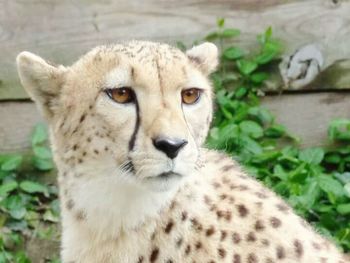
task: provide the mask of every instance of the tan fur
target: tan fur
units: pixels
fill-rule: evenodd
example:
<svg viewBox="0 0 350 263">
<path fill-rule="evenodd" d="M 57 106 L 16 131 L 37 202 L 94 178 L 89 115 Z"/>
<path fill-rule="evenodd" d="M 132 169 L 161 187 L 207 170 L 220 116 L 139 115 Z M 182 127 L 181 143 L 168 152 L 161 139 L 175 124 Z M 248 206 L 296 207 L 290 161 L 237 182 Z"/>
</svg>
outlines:
<svg viewBox="0 0 350 263">
<path fill-rule="evenodd" d="M 207 77 L 217 66 L 217 48 L 212 44 L 206 43 L 191 49 L 185 54 L 165 44 L 137 41 L 118 45 L 98 47 L 90 52 L 70 67 L 54 67 L 32 53 L 24 52 L 17 57 L 18 70 L 23 85 L 38 105 L 49 123 L 53 153 L 59 172 L 60 197 L 62 214 L 62 259 L 64 263 L 73 262 L 77 263 L 116 262 L 128 263 L 155 262 L 169 263 L 182 262 L 231 262 L 235 263 L 310 262 L 349 263 L 335 246 L 320 236 L 305 222 L 293 213 L 292 209 L 273 193 L 248 176 L 229 158 L 223 154 L 202 148 L 212 117 L 212 89 Z M 153 146 L 152 139 L 158 136 L 186 139 L 188 143 L 173 161 Z M 138 103 L 120 104 L 113 101 L 104 93 L 105 88 L 131 87 L 136 93 Z M 198 103 L 184 106 L 181 101 L 181 90 L 196 87 L 204 90 Z M 169 171 L 177 173 L 167 177 L 158 176 Z"/>
</svg>

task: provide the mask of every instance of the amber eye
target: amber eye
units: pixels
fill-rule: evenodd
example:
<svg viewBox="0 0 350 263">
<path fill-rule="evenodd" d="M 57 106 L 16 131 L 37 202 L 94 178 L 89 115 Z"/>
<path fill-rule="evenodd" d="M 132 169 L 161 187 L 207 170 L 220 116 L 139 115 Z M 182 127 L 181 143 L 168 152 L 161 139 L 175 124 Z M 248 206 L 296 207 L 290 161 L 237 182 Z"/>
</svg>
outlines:
<svg viewBox="0 0 350 263">
<path fill-rule="evenodd" d="M 120 87 L 122 88 L 118 88 L 108 89 L 106 91 L 107 95 L 114 101 L 123 104 L 132 102 L 135 100 L 135 96 L 134 92 L 131 88 L 125 87 Z"/>
<path fill-rule="evenodd" d="M 199 99 L 201 95 L 202 91 L 201 89 L 195 88 L 188 88 L 190 89 L 186 89 L 181 92 L 182 100 L 183 103 L 186 104 L 192 104 L 196 103 Z"/>
</svg>

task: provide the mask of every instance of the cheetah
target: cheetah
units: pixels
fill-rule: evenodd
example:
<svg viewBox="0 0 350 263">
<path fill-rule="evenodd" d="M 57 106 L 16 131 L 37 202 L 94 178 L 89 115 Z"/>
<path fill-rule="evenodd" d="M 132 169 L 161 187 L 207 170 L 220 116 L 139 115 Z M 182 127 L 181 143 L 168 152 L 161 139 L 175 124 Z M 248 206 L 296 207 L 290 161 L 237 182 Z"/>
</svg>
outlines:
<svg viewBox="0 0 350 263">
<path fill-rule="evenodd" d="M 17 67 L 22 84 L 41 112 L 48 123 L 54 159 L 57 166 L 62 223 L 61 257 L 63 263 L 117 263 L 216 263 L 220 262 L 247 263 L 297 262 L 310 263 L 341 263 L 350 262 L 334 245 L 315 232 L 310 225 L 296 215 L 284 201 L 247 174 L 229 157 L 217 151 L 205 149 L 204 144 L 213 114 L 213 90 L 208 77 L 218 66 L 218 49 L 213 43 L 203 43 L 183 52 L 166 44 L 143 41 L 131 41 L 108 46 L 100 46 L 89 52 L 71 66 L 54 65 L 29 52 L 21 52 L 17 58 Z"/>
</svg>

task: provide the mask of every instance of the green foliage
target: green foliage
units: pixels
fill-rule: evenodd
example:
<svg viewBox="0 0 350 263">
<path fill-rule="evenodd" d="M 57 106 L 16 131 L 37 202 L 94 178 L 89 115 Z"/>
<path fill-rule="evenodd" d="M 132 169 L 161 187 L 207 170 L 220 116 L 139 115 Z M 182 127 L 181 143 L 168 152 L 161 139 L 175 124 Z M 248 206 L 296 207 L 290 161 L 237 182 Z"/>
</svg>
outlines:
<svg viewBox="0 0 350 263">
<path fill-rule="evenodd" d="M 49 239 L 58 235 L 54 223 L 58 222 L 59 216 L 59 211 L 57 199 L 57 187 L 53 185 L 45 183 L 39 183 L 48 175 L 44 171 L 48 171 L 52 169 L 53 165 L 51 153 L 47 145 L 47 133 L 46 129 L 42 124 L 35 127 L 32 139 L 32 152 L 29 156 L 18 154 L 0 155 L 0 226 L 1 230 L 0 235 L 0 263 L 12 262 L 21 263 L 31 263 L 25 252 L 25 242 L 32 238 L 45 238 Z"/>
<path fill-rule="evenodd" d="M 293 206 L 296 212 L 308 220 L 323 234 L 332 239 L 346 251 L 350 251 L 350 120 L 334 120 L 329 127 L 329 137 L 337 146 L 330 149 L 315 148 L 301 149 L 298 146 L 298 139 L 289 134 L 285 127 L 275 122 L 274 118 L 269 111 L 260 105 L 259 95 L 263 94 L 261 89 L 270 76 L 266 66 L 278 57 L 283 49 L 281 43 L 273 37 L 272 29 L 268 28 L 264 33 L 258 36 L 257 40 L 259 47 L 257 51 L 249 51 L 237 46 L 227 45 L 229 38 L 223 36 L 223 32 L 227 30 L 223 19 L 219 19 L 218 24 L 218 30 L 210 34 L 205 39 L 218 42 L 222 52 L 220 68 L 212 77 L 217 94 L 216 98 L 217 110 L 215 114 L 214 122 L 207 141 L 208 147 L 224 150 L 243 164 L 251 174 L 280 195 Z M 239 30 L 229 29 L 234 33 Z M 238 33 L 231 36 L 237 37 Z"/>
<path fill-rule="evenodd" d="M 276 123 L 273 115 L 265 108 L 260 105 L 259 95 L 263 94 L 261 88 L 270 77 L 267 66 L 282 53 L 282 44 L 273 35 L 272 29 L 268 28 L 265 32 L 257 37 L 258 50 L 250 51 L 238 46 L 227 44 L 240 35 L 240 31 L 233 28 L 225 28 L 225 19 L 218 19 L 217 30 L 207 35 L 205 39 L 209 41 L 217 41 L 221 49 L 221 61 L 219 71 L 211 76 L 216 92 L 217 110 L 215 114 L 214 122 L 207 141 L 208 147 L 224 150 L 243 164 L 252 175 L 279 194 L 294 207 L 295 211 L 310 222 L 323 234 L 332 239 L 346 251 L 350 250 L 350 120 L 334 120 L 329 127 L 329 138 L 337 146 L 329 149 L 316 148 L 300 149 L 297 145 L 299 139 L 289 134 L 284 126 Z M 54 167 L 51 153 L 47 145 L 48 134 L 44 125 L 41 124 L 35 127 L 31 140 L 33 150 L 29 155 L 11 154 L 0 155 L 0 263 L 14 262 L 19 263 L 31 263 L 25 252 L 25 242 L 32 238 L 50 239 L 58 237 L 56 226 L 59 219 L 59 206 L 57 198 L 57 189 L 55 185 L 47 183 L 43 180 Z M 54 255 L 48 262 L 59 263 L 59 259 Z M 182 50 L 187 49 L 182 42 L 177 42 L 178 47 Z"/>
</svg>

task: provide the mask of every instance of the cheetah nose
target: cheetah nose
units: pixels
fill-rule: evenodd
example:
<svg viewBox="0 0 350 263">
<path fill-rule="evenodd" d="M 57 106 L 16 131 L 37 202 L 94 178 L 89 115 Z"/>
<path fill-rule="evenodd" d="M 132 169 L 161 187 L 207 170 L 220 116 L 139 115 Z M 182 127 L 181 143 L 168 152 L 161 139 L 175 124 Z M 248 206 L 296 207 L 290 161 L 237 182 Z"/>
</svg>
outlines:
<svg viewBox="0 0 350 263">
<path fill-rule="evenodd" d="M 167 155 L 170 159 L 174 159 L 178 154 L 179 152 L 188 142 L 187 140 L 175 138 L 158 137 L 154 139 L 152 139 L 154 147 L 157 149 L 161 151 Z"/>
</svg>

